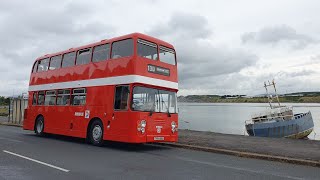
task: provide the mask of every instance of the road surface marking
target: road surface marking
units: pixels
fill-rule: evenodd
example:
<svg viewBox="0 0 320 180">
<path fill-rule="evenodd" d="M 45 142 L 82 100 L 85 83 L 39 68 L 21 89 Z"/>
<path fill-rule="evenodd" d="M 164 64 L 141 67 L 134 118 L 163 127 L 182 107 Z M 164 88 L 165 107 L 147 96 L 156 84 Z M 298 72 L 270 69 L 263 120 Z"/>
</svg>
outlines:
<svg viewBox="0 0 320 180">
<path fill-rule="evenodd" d="M 252 173 L 262 174 L 274 176 L 278 177 L 291 179 L 298 180 L 302 180 L 305 178 L 302 178 L 290 176 L 278 174 L 270 173 L 263 171 L 255 170 L 244 168 L 230 166 L 226 165 L 218 164 L 210 162 L 200 161 L 187 158 L 177 157 L 176 158 L 184 161 L 196 163 L 203 164 L 207 165 L 212 166 L 223 168 L 231 169 L 235 170 L 244 171 Z"/>
<path fill-rule="evenodd" d="M 71 171 L 63 168 L 62 168 L 46 163 L 30 158 L 25 156 L 14 153 L 9 151 L 3 150 L 4 153 L 6 153 L 22 158 L 38 163 L 46 166 L 60 170 L 64 172 L 68 172 Z"/>
<path fill-rule="evenodd" d="M 12 139 L 8 138 L 0 137 L 0 139 L 1 139 L 14 142 L 21 143 L 22 141 Z"/>
</svg>

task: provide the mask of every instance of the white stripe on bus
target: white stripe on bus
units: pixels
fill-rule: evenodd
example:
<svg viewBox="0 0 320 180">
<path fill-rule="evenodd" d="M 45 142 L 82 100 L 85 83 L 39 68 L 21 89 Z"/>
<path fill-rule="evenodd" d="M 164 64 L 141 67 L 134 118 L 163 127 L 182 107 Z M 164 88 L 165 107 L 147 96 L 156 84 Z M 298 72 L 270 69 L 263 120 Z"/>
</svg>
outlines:
<svg viewBox="0 0 320 180">
<path fill-rule="evenodd" d="M 100 78 L 84 80 L 74 81 L 63 82 L 46 84 L 36 85 L 29 86 L 29 91 L 38 91 L 43 90 L 60 89 L 75 88 L 84 87 L 101 86 L 110 85 L 123 84 L 138 83 L 142 83 L 152 85 L 169 88 L 174 89 L 178 89 L 178 83 L 159 79 L 153 78 L 137 75 L 127 75 L 125 76 L 120 76 L 112 77 Z"/>
</svg>

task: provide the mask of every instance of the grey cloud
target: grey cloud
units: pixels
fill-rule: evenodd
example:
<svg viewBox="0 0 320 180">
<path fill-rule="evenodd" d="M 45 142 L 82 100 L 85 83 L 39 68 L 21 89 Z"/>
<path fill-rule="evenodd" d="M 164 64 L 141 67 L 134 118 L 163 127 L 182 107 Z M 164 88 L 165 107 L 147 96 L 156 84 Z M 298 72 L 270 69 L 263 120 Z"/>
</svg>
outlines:
<svg viewBox="0 0 320 180">
<path fill-rule="evenodd" d="M 25 51 L 29 50 L 29 55 L 33 51 L 40 53 L 49 53 L 57 50 L 61 50 L 68 48 L 72 45 L 81 43 L 81 41 L 88 41 L 94 37 L 96 38 L 105 34 L 102 32 L 113 32 L 114 28 L 110 26 L 94 20 L 90 20 L 90 11 L 93 9 L 87 8 L 87 4 L 79 3 L 73 3 L 73 1 L 68 1 L 71 3 L 62 3 L 57 8 L 56 4 L 51 6 L 47 4 L 39 3 L 36 8 L 29 7 L 35 5 L 26 3 L 25 7 L 20 7 L 12 8 L 15 4 L 7 5 L 7 9 L 11 9 L 10 13 L 5 16 L 6 18 L 1 20 L 2 27 L 0 30 L 0 45 L 3 53 L 11 55 L 18 54 L 17 51 L 23 50 Z M 17 61 L 20 57 L 14 57 L 14 62 L 22 62 Z M 23 10 L 23 14 L 19 12 Z"/>
<path fill-rule="evenodd" d="M 23 1 L 7 1 L 1 3 L 0 12 L 0 21 L 1 25 L 0 34 L 0 55 L 1 61 L 7 64 L 0 67 L 0 83 L 7 89 L 3 90 L 1 87 L 1 92 L 11 92 L 10 88 L 20 89 L 20 91 L 25 91 L 27 87 L 24 82 L 28 82 L 31 68 L 33 63 L 36 58 L 45 54 L 51 53 L 67 49 L 73 47 L 111 37 L 115 31 L 115 28 L 105 22 L 100 22 L 99 19 L 94 18 L 95 14 L 95 6 L 88 6 L 91 2 L 81 1 L 68 1 L 52 2 L 34 1 L 30 3 Z M 16 84 L 11 86 L 7 81 L 8 77 Z M 7 95 L 5 93 L 0 95 Z M 20 83 L 22 85 L 16 85 Z"/>
<path fill-rule="evenodd" d="M 310 58 L 311 61 L 316 63 L 320 63 L 320 53 L 319 55 L 315 55 Z"/>
<path fill-rule="evenodd" d="M 165 40 L 174 44 L 177 52 L 179 73 L 179 83 L 181 88 L 191 88 L 190 84 L 194 85 L 203 80 L 201 79 L 206 79 L 207 83 L 201 83 L 203 90 L 212 84 L 216 83 L 212 77 L 223 75 L 226 75 L 238 72 L 245 68 L 253 65 L 257 62 L 258 58 L 257 56 L 239 49 L 233 49 L 221 46 L 217 46 L 209 42 L 213 33 L 211 29 L 208 28 L 208 22 L 205 17 L 198 15 L 183 13 L 174 13 L 167 23 L 156 26 L 147 33 Z"/>
<path fill-rule="evenodd" d="M 301 59 L 299 62 L 299 63 L 293 65 L 290 67 L 295 67 L 297 68 L 307 66 L 318 66 L 320 63 L 320 55 L 314 55 L 309 58 L 305 59 Z"/>
<path fill-rule="evenodd" d="M 286 72 L 282 71 L 277 74 L 281 77 L 287 78 L 285 77 L 296 77 L 307 76 L 315 74 L 316 72 L 312 70 L 308 70 L 304 69 L 303 70 L 292 72 Z"/>
<path fill-rule="evenodd" d="M 253 42 L 259 44 L 266 44 L 277 45 L 281 43 L 284 43 L 292 48 L 297 49 L 302 49 L 311 44 L 318 43 L 320 41 L 312 37 L 296 32 L 296 30 L 289 26 L 285 25 L 280 25 L 278 26 L 270 27 L 266 27 L 256 32 L 249 32 L 242 35 L 241 40 L 242 38 L 242 43 L 251 43 Z"/>
<path fill-rule="evenodd" d="M 186 13 L 181 12 L 177 12 L 172 15 L 168 22 L 164 24 L 160 24 L 154 27 L 146 33 L 156 36 L 164 38 L 180 38 L 178 39 L 185 38 L 190 38 L 203 39 L 207 38 L 212 34 L 212 30 L 208 28 L 208 22 L 206 18 L 202 16 Z"/>
</svg>

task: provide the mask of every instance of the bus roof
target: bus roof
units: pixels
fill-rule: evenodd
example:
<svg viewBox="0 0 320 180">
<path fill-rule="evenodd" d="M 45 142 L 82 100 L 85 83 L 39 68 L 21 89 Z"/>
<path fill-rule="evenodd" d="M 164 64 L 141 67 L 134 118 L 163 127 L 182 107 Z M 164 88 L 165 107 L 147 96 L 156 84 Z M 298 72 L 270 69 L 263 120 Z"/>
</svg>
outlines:
<svg viewBox="0 0 320 180">
<path fill-rule="evenodd" d="M 87 48 L 102 44 L 108 43 L 121 40 L 123 39 L 132 38 L 141 38 L 155 43 L 161 45 L 174 49 L 173 45 L 170 44 L 166 42 L 156 38 L 140 33 L 132 33 L 130 34 L 129 34 L 113 38 L 109 39 L 105 39 L 98 42 L 93 43 L 81 46 L 58 52 L 44 55 L 37 58 L 35 61 L 49 57 L 50 57 L 63 54 L 65 53 L 77 51 L 78 50 Z"/>
</svg>

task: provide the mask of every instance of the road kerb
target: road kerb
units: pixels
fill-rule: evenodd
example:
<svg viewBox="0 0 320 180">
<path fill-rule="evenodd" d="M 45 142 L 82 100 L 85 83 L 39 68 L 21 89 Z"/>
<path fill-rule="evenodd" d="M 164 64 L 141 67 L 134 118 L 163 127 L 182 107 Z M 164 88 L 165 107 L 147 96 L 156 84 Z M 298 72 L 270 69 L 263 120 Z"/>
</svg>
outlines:
<svg viewBox="0 0 320 180">
<path fill-rule="evenodd" d="M 245 152 L 233 150 L 217 148 L 192 145 L 183 144 L 179 143 L 160 143 L 158 144 L 168 146 L 175 147 L 189 149 L 203 151 L 217 153 L 231 155 L 241 157 L 252 158 L 266 160 L 282 162 L 295 164 L 311 166 L 316 167 L 320 167 L 320 161 L 309 160 L 303 159 L 294 158 L 281 156 L 272 155 L 255 153 L 249 152 Z"/>
<path fill-rule="evenodd" d="M 9 123 L 5 122 L 0 122 L 0 125 L 10 126 L 21 127 L 22 127 L 22 125 L 18 124 Z"/>
</svg>

